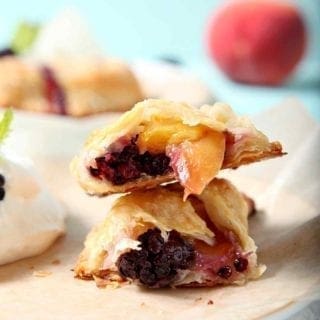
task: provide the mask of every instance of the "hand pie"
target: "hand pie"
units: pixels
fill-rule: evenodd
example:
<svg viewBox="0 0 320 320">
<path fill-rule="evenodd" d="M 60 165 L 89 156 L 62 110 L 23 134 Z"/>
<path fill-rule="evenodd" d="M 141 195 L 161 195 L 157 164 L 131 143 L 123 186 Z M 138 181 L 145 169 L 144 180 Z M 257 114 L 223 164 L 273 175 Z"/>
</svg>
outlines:
<svg viewBox="0 0 320 320">
<path fill-rule="evenodd" d="M 256 246 L 248 234 L 248 206 L 242 194 L 237 191 L 235 187 L 225 180 L 215 178 L 199 196 L 192 195 L 184 202 L 182 198 L 183 190 L 179 184 L 173 184 L 145 191 L 138 191 L 123 196 L 117 199 L 104 221 L 90 232 L 85 242 L 85 247 L 80 256 L 75 269 L 75 276 L 84 279 L 95 279 L 98 285 L 116 286 L 121 283 L 131 281 L 151 288 L 168 287 L 193 287 L 214 286 L 220 284 L 243 284 L 249 279 L 256 279 L 264 272 L 265 266 L 257 264 Z"/>
<path fill-rule="evenodd" d="M 109 59 L 80 58 L 55 61 L 48 65 L 40 65 L 14 57 L 2 57 L 0 61 L 0 107 L 13 107 L 30 111 L 77 116 L 83 116 L 108 111 L 122 111 L 127 110 L 135 103 L 143 98 L 143 94 L 135 77 L 126 65 L 117 60 Z"/>
<path fill-rule="evenodd" d="M 256 129 L 247 118 L 235 116 L 230 107 L 222 103 L 218 103 L 212 106 L 202 106 L 200 110 L 185 104 L 151 99 L 136 104 L 132 110 L 126 113 L 113 125 L 92 133 L 79 156 L 74 159 L 71 165 L 71 170 L 81 185 L 89 194 L 102 195 L 154 187 L 164 182 L 178 180 L 185 190 L 185 198 L 190 194 L 200 194 L 208 184 L 217 174 L 220 169 L 229 168 L 236 168 L 241 165 L 283 155 L 280 142 L 269 142 L 267 137 Z"/>
</svg>

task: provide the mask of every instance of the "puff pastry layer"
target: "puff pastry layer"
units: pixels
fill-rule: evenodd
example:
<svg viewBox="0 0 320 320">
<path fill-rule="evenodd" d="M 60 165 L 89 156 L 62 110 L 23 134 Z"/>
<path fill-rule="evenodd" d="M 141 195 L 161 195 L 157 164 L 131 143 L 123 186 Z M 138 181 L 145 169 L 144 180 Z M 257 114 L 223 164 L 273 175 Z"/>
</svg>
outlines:
<svg viewBox="0 0 320 320">
<path fill-rule="evenodd" d="M 236 116 L 228 105 L 217 103 L 212 106 L 205 105 L 199 109 L 194 108 L 186 104 L 160 100 L 149 99 L 136 104 L 132 110 L 127 112 L 114 124 L 103 129 L 94 131 L 89 137 L 79 156 L 75 157 L 71 165 L 71 170 L 81 185 L 89 194 L 102 195 L 154 187 L 164 182 L 178 180 L 185 189 L 185 198 L 190 194 L 200 194 L 206 186 L 216 175 L 220 169 L 229 168 L 236 168 L 242 165 L 283 155 L 281 143 L 277 142 L 270 142 L 266 136 L 255 128 L 247 118 Z"/>
<path fill-rule="evenodd" d="M 116 200 L 113 206 L 103 222 L 92 230 L 87 237 L 84 248 L 75 267 L 75 276 L 84 279 L 95 279 L 98 285 L 118 285 L 123 282 L 134 281 L 152 288 L 167 286 L 177 287 L 182 286 L 214 286 L 218 284 L 243 284 L 249 279 L 256 279 L 264 272 L 265 266 L 257 264 L 256 246 L 248 234 L 248 218 L 249 208 L 242 194 L 238 192 L 232 184 L 225 180 L 215 178 L 199 196 L 191 196 L 184 202 L 182 198 L 183 190 L 179 184 L 173 184 L 145 191 L 139 191 L 125 195 Z"/>
</svg>

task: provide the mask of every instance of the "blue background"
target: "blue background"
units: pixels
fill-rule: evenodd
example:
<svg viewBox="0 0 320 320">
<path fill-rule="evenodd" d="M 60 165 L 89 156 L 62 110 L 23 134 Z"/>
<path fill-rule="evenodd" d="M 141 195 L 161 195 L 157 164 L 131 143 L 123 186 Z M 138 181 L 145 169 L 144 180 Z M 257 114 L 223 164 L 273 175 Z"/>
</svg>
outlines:
<svg viewBox="0 0 320 320">
<path fill-rule="evenodd" d="M 205 28 L 209 17 L 223 1 L 193 0 L 139 0 L 131 1 L 127 0 L 69 1 L 40 1 L 34 0 L 24 1 L 12 0 L 1 3 L 0 36 L 0 44 L 4 45 L 8 42 L 17 23 L 22 20 L 30 20 L 36 22 L 46 22 L 65 8 L 71 6 L 77 9 L 87 21 L 98 42 L 108 54 L 121 57 L 129 61 L 137 58 L 154 59 L 164 56 L 174 57 L 182 61 L 185 66 L 203 79 L 209 86 L 214 94 L 218 99 L 229 103 L 240 112 L 249 113 L 254 113 L 278 103 L 287 97 L 298 97 L 316 118 L 320 118 L 320 0 L 302 0 L 296 2 L 303 12 L 309 32 L 309 45 L 305 58 L 299 66 L 291 81 L 283 87 L 271 88 L 236 84 L 226 79 L 207 56 L 204 43 Z"/>
</svg>

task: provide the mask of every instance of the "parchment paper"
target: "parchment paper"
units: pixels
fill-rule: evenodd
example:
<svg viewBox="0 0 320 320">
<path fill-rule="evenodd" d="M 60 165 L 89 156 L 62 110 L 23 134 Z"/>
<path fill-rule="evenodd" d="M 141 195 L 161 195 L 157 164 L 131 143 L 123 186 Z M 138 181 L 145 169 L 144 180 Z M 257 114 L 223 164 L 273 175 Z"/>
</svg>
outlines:
<svg viewBox="0 0 320 320">
<path fill-rule="evenodd" d="M 256 319 L 274 314 L 281 311 L 286 313 L 298 310 L 319 297 L 320 273 L 319 162 L 319 126 L 308 115 L 299 102 L 288 100 L 257 118 L 255 123 L 272 138 L 280 140 L 289 154 L 285 157 L 256 164 L 234 171 L 224 171 L 223 175 L 229 177 L 240 189 L 255 198 L 259 211 L 250 221 L 251 234 L 259 247 L 259 260 L 269 267 L 263 277 L 244 286 L 232 286 L 209 289 L 144 290 L 133 285 L 117 289 L 98 289 L 94 282 L 74 279 L 71 270 L 82 247 L 83 240 L 92 226 L 103 219 L 108 207 L 115 196 L 99 199 L 85 195 L 70 175 L 68 169 L 69 161 L 79 148 L 88 132 L 102 123 L 114 120 L 119 115 L 113 115 L 77 121 L 63 120 L 53 117 L 17 115 L 14 130 L 8 145 L 31 156 L 53 192 L 66 206 L 69 214 L 67 220 L 67 235 L 62 238 L 43 255 L 0 267 L 0 319 L 132 319 Z"/>
</svg>

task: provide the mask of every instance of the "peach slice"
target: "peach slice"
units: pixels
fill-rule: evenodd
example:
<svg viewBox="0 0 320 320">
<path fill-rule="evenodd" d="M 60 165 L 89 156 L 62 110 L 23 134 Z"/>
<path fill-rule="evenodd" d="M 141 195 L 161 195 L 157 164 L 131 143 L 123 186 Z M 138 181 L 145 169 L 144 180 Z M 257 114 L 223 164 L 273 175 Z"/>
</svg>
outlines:
<svg viewBox="0 0 320 320">
<path fill-rule="evenodd" d="M 200 194 L 211 180 L 215 177 L 221 168 L 223 162 L 225 150 L 225 134 L 218 132 L 212 132 L 207 134 L 202 138 L 194 142 L 185 141 L 178 145 L 171 145 L 167 147 L 166 154 L 170 157 L 171 161 L 170 164 L 174 171 L 177 178 L 185 189 L 184 194 L 184 200 L 191 194 Z"/>
<path fill-rule="evenodd" d="M 162 122 L 160 121 L 153 125 L 146 125 L 143 132 L 139 134 L 138 143 L 140 150 L 148 150 L 156 153 L 159 152 L 163 152 L 167 144 L 178 144 L 185 140 L 193 141 L 199 139 L 203 136 L 205 132 L 205 128 L 201 125 L 195 126 L 190 126 L 174 121 L 170 121 Z"/>
</svg>

